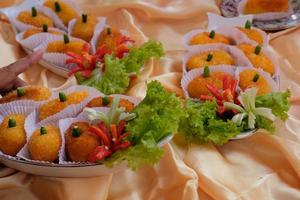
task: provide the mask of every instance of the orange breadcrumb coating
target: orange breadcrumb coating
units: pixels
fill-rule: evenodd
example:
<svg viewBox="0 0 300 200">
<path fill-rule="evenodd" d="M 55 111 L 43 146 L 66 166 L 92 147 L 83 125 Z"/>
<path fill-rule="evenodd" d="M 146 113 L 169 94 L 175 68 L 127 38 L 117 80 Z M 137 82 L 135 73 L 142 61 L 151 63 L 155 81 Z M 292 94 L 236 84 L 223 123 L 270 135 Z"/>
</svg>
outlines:
<svg viewBox="0 0 300 200">
<path fill-rule="evenodd" d="M 85 43 L 81 41 L 70 41 L 69 43 L 65 44 L 64 41 L 53 41 L 48 44 L 47 49 L 46 51 L 50 53 L 63 53 L 72 52 L 77 54 L 81 54 L 84 49 L 84 45 Z"/>
<path fill-rule="evenodd" d="M 129 112 L 133 110 L 134 108 L 134 104 L 131 102 L 125 99 L 120 99 L 119 103 L 119 107 L 124 107 L 126 112 Z M 98 97 L 93 99 L 87 104 L 87 107 L 103 107 L 104 105 L 102 103 L 102 97 Z M 110 97 L 110 103 L 106 106 L 111 107 L 112 105 L 113 97 Z"/>
<path fill-rule="evenodd" d="M 87 22 L 82 22 L 82 18 L 80 17 L 78 17 L 76 22 L 73 28 L 72 32 L 72 36 L 75 37 L 82 39 L 88 42 L 92 39 L 94 33 L 94 29 L 97 23 L 97 18 L 93 16 L 88 15 L 87 18 Z"/>
<path fill-rule="evenodd" d="M 108 33 L 108 29 L 104 29 L 101 33 L 98 39 L 96 47 L 97 45 L 98 49 L 100 46 L 104 44 L 108 47 L 113 51 L 115 51 L 117 47 L 116 45 L 117 43 L 117 39 L 121 37 L 122 36 L 121 32 L 117 29 L 113 27 L 112 28 L 108 28 L 110 29 L 110 33 Z"/>
<path fill-rule="evenodd" d="M 289 1 L 287 0 L 248 0 L 245 6 L 244 10 L 244 14 L 260 14 L 268 12 L 288 12 L 289 7 L 288 4 Z"/>
<path fill-rule="evenodd" d="M 190 82 L 188 86 L 188 92 L 191 98 L 199 98 L 201 94 L 202 95 L 210 95 L 210 93 L 208 89 L 207 88 L 207 84 L 211 84 L 215 86 L 218 89 L 222 89 L 223 87 L 223 80 L 224 76 L 228 76 L 230 77 L 230 81 L 234 79 L 234 78 L 231 74 L 219 71 L 215 71 L 217 72 L 211 72 L 209 77 L 205 77 L 201 76 L 197 77 Z"/>
<path fill-rule="evenodd" d="M 18 20 L 26 24 L 30 24 L 30 25 L 38 27 L 42 27 L 45 23 L 46 25 L 47 23 L 48 27 L 53 27 L 53 21 L 48 17 L 42 13 L 41 12 L 37 12 L 37 16 L 33 17 L 32 18 L 32 13 L 29 11 L 21 11 L 17 17 L 17 21 Z"/>
<path fill-rule="evenodd" d="M 0 150 L 4 153 L 13 156 L 15 156 L 25 144 L 26 142 L 26 135 L 24 127 L 25 120 L 25 116 L 16 114 L 17 115 L 9 115 L 4 118 L 3 121 L 0 126 Z M 10 128 L 8 127 L 8 123 L 9 119 L 14 119 L 16 122 L 16 126 Z"/>
<path fill-rule="evenodd" d="M 207 66 L 223 64 L 234 65 L 235 63 L 233 58 L 230 54 L 225 51 L 221 50 L 216 50 L 214 51 L 201 53 L 194 55 L 188 60 L 187 65 L 187 70 L 189 71 L 196 68 L 199 68 Z M 208 54 L 212 54 L 213 56 L 211 60 L 212 61 L 207 61 Z"/>
<path fill-rule="evenodd" d="M 260 32 L 254 29 L 248 29 L 240 27 L 236 27 L 245 34 L 246 34 L 249 39 L 256 41 L 259 45 L 263 45 L 263 37 L 260 33 Z"/>
<path fill-rule="evenodd" d="M 77 13 L 76 12 L 72 7 L 60 0 L 47 0 L 44 2 L 44 6 L 49 8 L 54 11 L 61 20 L 65 26 L 68 26 L 69 21 L 73 19 L 74 18 L 78 17 Z M 62 11 L 56 12 L 55 9 L 55 2 L 58 2 L 60 6 L 61 10 Z"/>
<path fill-rule="evenodd" d="M 67 100 L 63 102 L 61 102 L 59 98 L 52 100 L 42 105 L 39 112 L 39 119 L 42 120 L 57 113 L 61 111 L 67 107 L 71 105 L 78 104 L 88 97 L 88 93 L 85 91 L 81 91 L 77 92 L 74 92 L 67 95 Z"/>
<path fill-rule="evenodd" d="M 40 129 L 35 130 L 31 137 L 28 145 L 28 149 L 31 156 L 31 159 L 35 160 L 52 162 L 58 159 L 58 155 L 61 144 L 61 138 L 59 129 L 55 126 L 49 125 L 50 126 L 45 126 L 46 132 L 47 130 L 46 134 L 42 134 L 40 133 Z"/>
<path fill-rule="evenodd" d="M 24 39 L 25 39 L 31 36 L 39 33 L 43 33 L 43 30 L 40 28 L 30 28 L 32 29 L 28 29 L 25 33 L 24 31 L 23 38 Z M 49 30 L 48 33 L 56 35 L 60 35 L 63 33 L 57 32 L 59 31 Z"/>
<path fill-rule="evenodd" d="M 26 100 L 41 101 L 46 100 L 51 96 L 51 92 L 48 88 L 41 86 L 30 86 L 22 88 L 25 90 L 25 95 L 21 97 L 18 97 L 17 92 L 18 91 L 13 91 L 9 93 L 2 98 L 0 100 L 0 104 L 5 103 L 6 103 L 18 100 Z"/>
<path fill-rule="evenodd" d="M 271 89 L 267 81 L 264 77 L 260 75 L 256 83 L 253 80 L 254 77 L 258 72 L 254 70 L 248 69 L 243 71 L 239 74 L 239 76 L 240 80 L 239 85 L 242 90 L 246 90 L 245 89 L 254 87 L 258 88 L 258 93 L 256 94 L 261 95 L 266 94 L 271 92 Z"/>
<path fill-rule="evenodd" d="M 85 162 L 87 161 L 90 154 L 94 151 L 96 147 L 101 145 L 100 141 L 96 135 L 88 132 L 89 124 L 85 122 L 77 122 L 73 124 L 72 124 L 65 134 L 66 148 L 66 152 L 70 160 L 76 162 Z M 74 127 L 78 127 L 80 130 L 80 136 L 78 137 L 74 137 L 72 133 L 72 131 Z"/>
<path fill-rule="evenodd" d="M 254 67 L 263 69 L 265 71 L 271 74 L 271 77 L 275 72 L 275 67 L 271 60 L 262 52 L 261 51 L 258 55 L 254 53 L 255 51 L 255 46 L 254 46 L 247 44 L 241 44 L 237 46 L 239 47 L 237 48 L 241 49 L 250 61 Z"/>
<path fill-rule="evenodd" d="M 209 35 L 211 33 L 207 32 L 203 32 L 196 35 L 190 40 L 189 45 L 207 44 L 214 43 L 219 43 L 230 44 L 230 40 L 228 38 L 221 34 L 215 33 L 215 34 L 214 38 L 210 38 Z"/>
</svg>

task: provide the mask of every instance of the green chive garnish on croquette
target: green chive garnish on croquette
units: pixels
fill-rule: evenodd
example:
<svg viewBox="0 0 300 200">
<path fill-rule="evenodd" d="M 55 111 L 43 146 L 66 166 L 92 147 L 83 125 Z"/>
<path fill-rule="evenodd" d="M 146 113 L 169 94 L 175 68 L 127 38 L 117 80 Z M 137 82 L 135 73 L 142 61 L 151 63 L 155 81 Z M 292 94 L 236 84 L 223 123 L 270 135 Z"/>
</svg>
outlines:
<svg viewBox="0 0 300 200">
<path fill-rule="evenodd" d="M 205 77 L 205 78 L 210 76 L 210 70 L 208 66 L 205 66 L 204 69 L 203 73 L 203 77 Z"/>
<path fill-rule="evenodd" d="M 25 94 L 25 90 L 22 88 L 18 88 L 17 91 L 17 96 L 20 97 L 24 96 Z"/>
<path fill-rule="evenodd" d="M 59 92 L 59 96 L 60 102 L 65 102 L 67 99 L 66 94 L 62 92 Z"/>
<path fill-rule="evenodd" d="M 212 40 L 215 36 L 215 32 L 216 31 L 212 30 L 209 35 L 209 36 Z"/>
<path fill-rule="evenodd" d="M 40 135 L 42 135 L 47 134 L 47 131 L 45 127 L 41 127 L 40 130 Z"/>
<path fill-rule="evenodd" d="M 8 120 L 8 128 L 11 128 L 16 127 L 16 120 L 11 118 Z"/>
<path fill-rule="evenodd" d="M 78 126 L 74 126 L 72 130 L 72 136 L 75 137 L 79 137 L 81 135 L 81 131 Z"/>
<path fill-rule="evenodd" d="M 103 106 L 107 106 L 110 102 L 110 101 L 109 97 L 106 96 L 102 98 L 102 102 Z"/>
</svg>

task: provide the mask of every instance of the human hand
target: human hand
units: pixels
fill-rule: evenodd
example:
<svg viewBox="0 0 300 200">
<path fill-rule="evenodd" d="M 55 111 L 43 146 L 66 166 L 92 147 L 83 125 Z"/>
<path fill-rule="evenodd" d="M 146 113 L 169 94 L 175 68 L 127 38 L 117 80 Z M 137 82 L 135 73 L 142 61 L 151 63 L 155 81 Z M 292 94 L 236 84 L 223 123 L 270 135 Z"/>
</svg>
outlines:
<svg viewBox="0 0 300 200">
<path fill-rule="evenodd" d="M 43 50 L 39 50 L 7 66 L 2 68 L 0 68 L 0 94 L 3 95 L 10 91 L 26 85 L 26 84 L 23 80 L 18 77 L 18 75 L 22 73 L 33 64 L 37 63 L 42 57 L 44 52 Z"/>
</svg>

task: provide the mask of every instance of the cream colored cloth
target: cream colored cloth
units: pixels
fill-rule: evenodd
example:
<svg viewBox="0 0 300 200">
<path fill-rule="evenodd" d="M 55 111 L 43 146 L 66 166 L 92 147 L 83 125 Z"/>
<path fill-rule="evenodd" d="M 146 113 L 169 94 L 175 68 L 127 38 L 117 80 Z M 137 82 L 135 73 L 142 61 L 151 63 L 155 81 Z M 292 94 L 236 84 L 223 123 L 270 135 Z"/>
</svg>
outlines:
<svg viewBox="0 0 300 200">
<path fill-rule="evenodd" d="M 177 136 L 170 144 L 165 146 L 165 153 L 161 162 L 153 167 L 144 167 L 136 172 L 129 170 L 112 175 L 92 178 L 49 178 L 29 175 L 4 168 L 0 172 L 0 199 L 6 200 L 17 199 L 47 199 L 79 200 L 83 199 L 136 200 L 141 199 L 158 200 L 162 199 L 173 200 L 255 200 L 300 200 L 300 105 L 299 100 L 293 103 L 289 118 L 286 123 L 278 122 L 276 135 L 272 136 L 259 133 L 245 140 L 232 141 L 222 147 L 216 147 L 212 145 L 189 145 Z M 181 75 L 181 61 L 184 50 L 181 44 L 181 38 L 184 33 L 196 28 L 205 27 L 207 23 L 206 12 L 219 13 L 218 2 L 211 0 L 154 0 L 150 1 L 134 0 L 78 0 L 85 10 L 95 15 L 108 16 L 108 23 L 119 28 L 128 30 L 139 43 L 151 38 L 162 41 L 166 51 L 166 57 L 160 61 L 149 63 L 138 80 L 133 83 L 127 94 L 141 98 L 145 93 L 145 80 L 156 79 L 162 82 L 167 89 L 181 95 L 180 83 Z M 291 87 L 294 97 L 300 97 L 300 29 L 295 29 L 273 34 L 270 43 L 280 62 L 281 88 Z M 0 61 L 1 66 L 9 63 L 24 55 L 20 49 L 15 45 L 9 25 L 3 22 L 1 26 Z M 24 74 L 24 78 L 31 84 L 44 84 L 50 87 L 57 87 L 66 81 L 39 66 L 34 66 Z M 12 5 L 16 2 L 10 0 L 1 0 L 0 5 L 5 6 Z"/>
</svg>

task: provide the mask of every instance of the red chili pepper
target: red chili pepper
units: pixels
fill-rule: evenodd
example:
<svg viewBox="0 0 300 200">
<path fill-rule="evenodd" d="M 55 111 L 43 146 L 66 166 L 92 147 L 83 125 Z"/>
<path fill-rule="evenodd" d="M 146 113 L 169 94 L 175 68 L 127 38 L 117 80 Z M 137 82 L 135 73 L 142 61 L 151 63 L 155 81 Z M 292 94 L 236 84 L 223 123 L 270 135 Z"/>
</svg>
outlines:
<svg viewBox="0 0 300 200">
<path fill-rule="evenodd" d="M 106 133 L 102 130 L 99 128 L 95 126 L 90 126 L 89 129 L 89 131 L 95 134 L 100 137 L 101 141 L 102 139 L 103 144 L 109 148 L 111 147 L 111 142 L 109 136 L 108 138 L 108 133 Z"/>
<path fill-rule="evenodd" d="M 121 135 L 125 128 L 126 124 L 127 123 L 123 120 L 121 121 L 120 122 L 118 126 L 118 134 Z"/>
<path fill-rule="evenodd" d="M 103 146 L 99 146 L 97 147 L 96 147 L 94 151 L 88 156 L 88 161 L 94 163 L 98 161 L 100 161 L 111 155 L 112 153 L 111 151 L 107 149 Z"/>
<path fill-rule="evenodd" d="M 121 45 L 119 46 L 118 46 L 116 51 L 116 55 L 118 58 L 122 58 L 124 55 L 124 54 L 129 52 L 129 48 L 125 45 Z"/>
<path fill-rule="evenodd" d="M 122 35 L 122 36 L 118 38 L 116 43 L 117 45 L 118 46 L 122 44 L 127 42 L 131 42 L 134 43 L 135 41 L 126 36 Z"/>
<path fill-rule="evenodd" d="M 130 81 L 133 81 L 137 79 L 137 75 L 135 74 L 131 75 L 130 76 Z"/>
<path fill-rule="evenodd" d="M 131 144 L 129 141 L 126 141 L 116 147 L 115 150 L 116 151 L 120 149 L 124 149 L 128 148 Z"/>
<path fill-rule="evenodd" d="M 218 106 L 217 111 L 219 114 L 223 114 L 226 110 L 223 106 Z"/>
<path fill-rule="evenodd" d="M 112 51 L 104 44 L 100 46 L 97 50 L 97 51 L 95 55 L 99 58 L 103 58 L 106 54 L 112 54 Z"/>
<path fill-rule="evenodd" d="M 83 57 L 82 56 L 72 52 L 67 52 L 66 54 L 71 57 L 77 59 L 83 60 Z"/>
<path fill-rule="evenodd" d="M 227 75 L 226 74 L 223 78 L 223 90 L 231 89 L 230 88 L 230 79 L 228 78 L 231 78 Z"/>
<path fill-rule="evenodd" d="M 117 126 L 115 124 L 111 124 L 110 127 L 110 129 L 113 139 L 115 139 L 115 143 L 117 141 L 120 136 L 117 130 Z"/>
<path fill-rule="evenodd" d="M 208 89 L 212 94 L 214 96 L 218 99 L 216 100 L 221 100 L 222 101 L 223 100 L 222 95 L 215 86 L 211 85 L 212 84 L 207 84 L 207 87 Z"/>
<path fill-rule="evenodd" d="M 234 100 L 236 97 L 236 92 L 237 84 L 237 80 L 233 79 L 235 80 L 232 80 L 231 85 L 231 92 Z"/>
<path fill-rule="evenodd" d="M 98 124 L 98 126 L 103 132 L 108 133 L 109 131 L 107 127 L 105 126 L 103 122 L 102 122 Z"/>
<path fill-rule="evenodd" d="M 91 76 L 92 72 L 92 70 L 89 69 L 81 71 L 81 75 L 85 78 L 89 78 Z"/>
<path fill-rule="evenodd" d="M 229 102 L 233 102 L 234 101 L 232 93 L 230 89 L 226 89 L 223 93 L 223 100 Z"/>
</svg>

